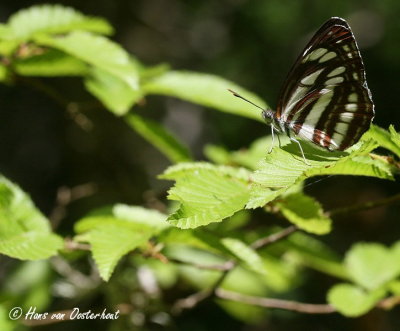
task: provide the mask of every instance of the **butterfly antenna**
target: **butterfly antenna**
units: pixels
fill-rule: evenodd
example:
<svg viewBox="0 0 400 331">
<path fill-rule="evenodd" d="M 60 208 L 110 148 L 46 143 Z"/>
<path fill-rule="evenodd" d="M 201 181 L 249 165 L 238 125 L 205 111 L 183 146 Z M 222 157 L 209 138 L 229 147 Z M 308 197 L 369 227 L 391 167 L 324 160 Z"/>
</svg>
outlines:
<svg viewBox="0 0 400 331">
<path fill-rule="evenodd" d="M 265 109 L 259 106 L 247 99 L 242 96 L 236 92 L 230 89 L 228 89 L 229 93 L 230 91 L 234 96 L 239 98 L 245 101 L 262 110 L 266 110 Z"/>
<path fill-rule="evenodd" d="M 324 177 L 323 177 L 319 179 L 317 179 L 313 181 L 309 182 L 302 187 L 305 188 L 318 183 L 331 177 L 336 176 L 334 175 L 329 175 Z"/>
</svg>

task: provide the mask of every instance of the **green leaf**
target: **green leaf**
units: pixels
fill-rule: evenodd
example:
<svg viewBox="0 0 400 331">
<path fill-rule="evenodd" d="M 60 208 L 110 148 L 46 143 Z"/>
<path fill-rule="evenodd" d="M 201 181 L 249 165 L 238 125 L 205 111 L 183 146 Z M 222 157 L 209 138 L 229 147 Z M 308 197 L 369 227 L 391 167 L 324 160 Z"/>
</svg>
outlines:
<svg viewBox="0 0 400 331">
<path fill-rule="evenodd" d="M 235 238 L 223 238 L 221 241 L 224 246 L 241 261 L 243 262 L 248 269 L 262 276 L 268 286 L 275 291 L 286 291 L 290 286 L 290 274 L 281 261 L 273 258 L 265 253 L 262 256 L 256 251 L 240 240 Z"/>
<path fill-rule="evenodd" d="M 322 151 L 308 144 L 304 144 L 303 148 L 308 158 L 309 166 L 304 162 L 299 151 L 299 147 L 294 143 L 287 145 L 282 148 L 276 148 L 261 161 L 258 168 L 252 176 L 253 186 L 251 190 L 251 197 L 246 208 L 254 208 L 261 207 L 284 192 L 293 185 L 300 183 L 306 179 L 313 176 L 330 175 L 355 175 L 368 176 L 386 179 L 393 180 L 391 169 L 387 163 L 379 159 L 373 159 L 368 156 L 369 152 L 378 146 L 374 141 L 367 141 L 356 144 L 351 152 L 334 152 Z M 263 199 L 263 188 L 265 191 L 265 199 Z"/>
<path fill-rule="evenodd" d="M 0 253 L 19 259 L 28 260 L 45 259 L 57 253 L 57 251 L 63 247 L 63 242 L 62 238 L 52 233 L 48 221 L 34 205 L 30 199 L 20 188 L 3 177 L 0 177 Z"/>
<path fill-rule="evenodd" d="M 389 282 L 387 287 L 390 292 L 397 296 L 400 295 L 400 280 L 395 280 L 390 282 Z"/>
<path fill-rule="evenodd" d="M 85 85 L 86 89 L 102 102 L 106 108 L 110 110 L 117 115 L 125 115 L 129 110 L 138 100 L 142 98 L 142 95 L 139 90 L 133 88 L 120 78 L 113 75 L 97 67 L 93 67 L 90 71 L 90 73 L 85 80 Z"/>
<path fill-rule="evenodd" d="M 400 141 L 399 134 L 397 133 L 392 125 L 389 128 L 389 132 L 375 125 L 371 125 L 371 127 L 367 133 L 365 134 L 365 138 L 371 138 L 378 142 L 380 146 L 389 150 L 395 154 L 400 158 Z"/>
<path fill-rule="evenodd" d="M 2 23 L 0 23 L 0 39 L 8 38 L 7 37 L 7 36 L 9 33 L 9 29 L 7 25 Z"/>
<path fill-rule="evenodd" d="M 39 5 L 22 10 L 11 16 L 7 24 L 10 33 L 9 38 L 16 38 L 26 40 L 39 33 L 43 33 L 60 34 L 69 32 L 75 30 L 84 30 L 102 34 L 111 34 L 113 29 L 106 20 L 101 18 L 86 16 L 72 8 L 59 5 Z"/>
<path fill-rule="evenodd" d="M 232 95 L 227 89 L 232 89 L 261 106 L 265 108 L 266 104 L 257 96 L 245 90 L 239 86 L 231 82 L 217 76 L 192 72 L 176 71 L 170 71 L 157 77 L 143 85 L 143 90 L 149 94 L 159 94 L 176 97 L 178 98 L 222 111 L 257 120 L 262 121 L 260 112 L 257 108 L 239 100 Z"/>
<path fill-rule="evenodd" d="M 0 81 L 5 81 L 7 78 L 8 74 L 8 70 L 6 66 L 0 64 Z"/>
<path fill-rule="evenodd" d="M 245 167 L 249 169 L 255 170 L 258 168 L 260 161 L 264 159 L 267 151 L 269 150 L 272 143 L 271 136 L 258 138 L 247 148 L 242 148 L 238 151 L 230 152 L 222 147 L 213 145 L 207 145 L 204 150 L 206 157 L 215 163 L 222 164 L 233 164 Z M 289 143 L 289 138 L 283 135 L 280 139 L 282 144 Z"/>
<path fill-rule="evenodd" d="M 36 36 L 35 41 L 39 44 L 58 49 L 100 69 L 113 75 L 123 81 L 134 90 L 138 90 L 138 74 L 137 69 L 131 60 L 128 54 L 121 46 L 102 36 L 95 35 L 88 32 L 80 31 L 76 31 L 67 35 L 61 36 L 54 36 L 52 37 L 44 35 Z"/>
<path fill-rule="evenodd" d="M 246 264 L 249 269 L 255 272 L 264 275 L 268 274 L 266 270 L 262 260 L 258 253 L 239 239 L 231 238 L 223 238 L 221 241 L 227 249 L 228 249 L 243 262 Z"/>
<path fill-rule="evenodd" d="M 237 267 L 230 271 L 228 276 L 224 281 L 221 287 L 224 289 L 240 293 L 254 296 L 267 297 L 272 295 L 271 290 L 265 281 L 267 278 L 260 275 L 240 267 Z M 240 320 L 245 322 L 250 325 L 261 321 L 265 319 L 267 313 L 267 309 L 255 306 L 232 301 L 218 299 L 217 303 L 223 307 L 229 314 Z"/>
<path fill-rule="evenodd" d="M 281 199 L 277 204 L 285 218 L 301 229 L 308 232 L 316 234 L 325 234 L 331 232 L 331 221 L 328 217 L 324 216 L 322 208 L 318 202 L 314 198 L 300 193 L 285 196 L 282 201 Z"/>
<path fill-rule="evenodd" d="M 156 210 L 146 208 L 138 206 L 132 206 L 121 204 L 116 204 L 113 208 L 113 214 L 118 218 L 129 220 L 137 224 L 151 227 L 155 233 L 159 233 L 157 232 L 163 230 L 171 226 L 166 222 L 166 215 Z"/>
<path fill-rule="evenodd" d="M 293 234 L 283 242 L 273 244 L 277 247 L 281 246 L 280 250 L 281 254 L 284 254 L 285 260 L 291 261 L 298 265 L 300 265 L 315 269 L 323 273 L 347 280 L 350 279 L 340 257 L 325 244 L 313 237 L 302 232 L 297 232 Z"/>
<path fill-rule="evenodd" d="M 86 217 L 79 221 L 75 226 L 75 231 L 80 234 L 74 240 L 91 243 L 93 256 L 102 278 L 107 281 L 110 277 L 118 262 L 125 254 L 144 244 L 154 235 L 169 226 L 165 221 L 166 216 L 154 210 L 150 210 L 140 207 L 121 205 L 114 206 L 110 215 L 102 215 Z"/>
<path fill-rule="evenodd" d="M 248 202 L 246 204 L 245 208 L 248 209 L 254 209 L 265 206 L 268 203 L 272 201 L 278 197 L 280 195 L 285 192 L 286 188 L 278 190 L 268 189 L 270 188 L 260 185 L 255 184 L 257 183 L 253 183 L 251 186 L 249 198 Z"/>
<path fill-rule="evenodd" d="M 229 252 L 222 244 L 219 237 L 209 232 L 203 231 L 200 229 L 192 230 L 194 229 L 180 229 L 172 227 L 165 231 L 164 231 L 158 236 L 157 241 L 164 244 L 167 247 L 178 245 L 181 247 L 184 246 L 189 246 L 216 254 L 221 255 L 229 255 Z"/>
<path fill-rule="evenodd" d="M 224 147 L 210 144 L 209 144 L 204 147 L 203 154 L 211 161 L 216 164 L 226 165 L 230 163 L 231 159 L 231 157 L 230 152 L 226 149 Z"/>
<path fill-rule="evenodd" d="M 80 60 L 57 50 L 47 50 L 45 53 L 27 58 L 21 58 L 14 61 L 13 65 L 14 69 L 18 74 L 26 76 L 77 76 L 75 75 L 81 76 L 87 73 L 88 69 L 87 65 Z"/>
<path fill-rule="evenodd" d="M 19 44 L 18 40 L 14 39 L 10 40 L 1 40 L 0 38 L 0 54 L 6 57 L 9 57 L 13 55 L 13 54 L 19 46 Z"/>
<path fill-rule="evenodd" d="M 189 149 L 185 146 L 175 137 L 162 126 L 155 122 L 137 115 L 130 114 L 125 117 L 126 122 L 132 127 L 144 138 L 153 145 L 169 159 L 173 163 L 189 161 L 191 160 Z"/>
<path fill-rule="evenodd" d="M 272 143 L 272 139 L 270 135 L 266 137 L 263 137 L 256 140 L 250 145 L 248 149 L 243 148 L 238 151 L 232 152 L 232 162 L 241 166 L 243 166 L 253 170 L 257 169 L 261 160 L 263 160 Z M 288 143 L 290 139 L 286 136 L 282 136 L 280 139 L 282 144 Z"/>
<path fill-rule="evenodd" d="M 10 311 L 9 307 L 4 306 L 6 305 L 1 304 L 0 307 L 0 329 L 3 331 L 14 331 L 16 328 L 15 322 L 11 321 L 9 315 Z"/>
<path fill-rule="evenodd" d="M 182 228 L 193 228 L 215 222 L 219 222 L 226 218 L 231 216 L 236 212 L 242 210 L 248 199 L 248 188 L 249 172 L 244 169 L 240 169 L 224 166 L 215 166 L 211 164 L 198 162 L 199 163 L 183 163 L 170 167 L 160 177 L 164 179 L 172 179 L 176 181 L 175 185 L 169 192 L 168 199 L 180 201 L 181 203 L 178 210 L 168 217 L 168 221 L 173 225 Z"/>
<path fill-rule="evenodd" d="M 35 306 L 37 310 L 41 311 L 45 310 L 53 299 L 51 291 L 53 270 L 49 260 L 39 260 L 35 261 L 25 261 L 19 264 L 8 274 L 6 279 L 2 283 L 2 297 L 8 297 L 7 304 L 12 307 L 16 305 L 25 310 L 32 306 Z"/>
<path fill-rule="evenodd" d="M 396 154 L 400 157 L 400 152 L 399 154 L 400 148 L 400 135 L 395 129 L 393 125 L 390 125 L 389 127 L 389 131 L 391 135 L 391 140 L 395 143 L 397 148 L 396 150 Z"/>
<path fill-rule="evenodd" d="M 85 241 L 91 244 L 91 248 L 93 256 L 100 273 L 100 276 L 106 281 L 108 281 L 117 263 L 124 255 L 147 242 L 151 236 L 151 232 L 147 229 L 143 228 L 143 229 L 138 228 L 135 230 L 121 226 L 123 224 L 102 224 L 101 228 L 96 228 L 85 234 L 78 237 L 79 241 Z M 94 220 L 102 222 L 105 219 L 99 217 Z"/>
<path fill-rule="evenodd" d="M 399 261 L 400 254 L 396 247 L 389 249 L 381 244 L 369 243 L 359 243 L 354 245 L 345 257 L 345 264 L 349 274 L 356 283 L 367 289 L 373 290 L 382 286 L 386 283 L 394 279 L 400 275 L 400 265 Z"/>
<path fill-rule="evenodd" d="M 375 306 L 377 302 L 385 296 L 385 291 L 381 289 L 376 290 L 371 292 L 368 292 L 356 286 L 348 284 L 340 284 L 333 287 L 328 293 L 327 300 L 332 305 L 342 314 L 349 317 L 355 317 L 360 316 L 366 313 L 370 310 Z"/>
<path fill-rule="evenodd" d="M 35 260 L 44 259 L 57 254 L 57 251 L 63 248 L 63 240 L 57 235 L 50 233 L 26 232 L 27 233 L 16 234 L 7 238 L 0 238 L 0 253 L 15 258 L 23 260 Z"/>
</svg>

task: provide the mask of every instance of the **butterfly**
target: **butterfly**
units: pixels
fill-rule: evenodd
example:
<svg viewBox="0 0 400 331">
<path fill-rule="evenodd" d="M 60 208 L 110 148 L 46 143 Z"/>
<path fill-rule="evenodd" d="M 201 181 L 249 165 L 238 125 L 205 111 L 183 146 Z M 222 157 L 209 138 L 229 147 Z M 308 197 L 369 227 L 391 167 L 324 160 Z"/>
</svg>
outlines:
<svg viewBox="0 0 400 331">
<path fill-rule="evenodd" d="M 374 106 L 370 91 L 367 85 L 364 65 L 356 41 L 349 25 L 344 19 L 337 17 L 332 17 L 317 31 L 295 62 L 288 75 L 280 92 L 276 111 L 260 107 L 231 90 L 234 95 L 262 109 L 262 118 L 271 126 L 272 140 L 271 152 L 274 141 L 274 133 L 286 133 L 291 140 L 298 144 L 305 163 L 307 163 L 301 144 L 296 138 L 297 137 L 330 151 L 342 151 L 355 144 L 368 129 L 374 116 Z"/>
</svg>

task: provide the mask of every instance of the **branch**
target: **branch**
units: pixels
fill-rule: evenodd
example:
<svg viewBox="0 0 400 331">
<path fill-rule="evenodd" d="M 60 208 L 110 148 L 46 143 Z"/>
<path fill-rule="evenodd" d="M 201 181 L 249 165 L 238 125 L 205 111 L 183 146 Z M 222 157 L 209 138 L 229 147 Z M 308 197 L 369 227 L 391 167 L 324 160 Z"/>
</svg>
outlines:
<svg viewBox="0 0 400 331">
<path fill-rule="evenodd" d="M 216 296 L 223 299 L 234 301 L 267 308 L 281 309 L 311 314 L 327 314 L 336 312 L 336 310 L 331 304 L 312 304 L 293 301 L 266 298 L 246 295 L 222 289 L 217 289 L 215 293 Z M 375 307 L 387 310 L 391 309 L 395 306 L 400 304 L 400 296 L 392 296 L 379 301 Z"/>
<path fill-rule="evenodd" d="M 226 271 L 228 271 L 232 269 L 232 261 L 230 260 L 220 264 L 201 264 L 183 261 L 181 260 L 168 258 L 167 261 L 176 263 L 178 264 L 189 265 L 198 269 L 207 270 Z"/>
<path fill-rule="evenodd" d="M 396 295 L 398 296 L 393 296 L 386 298 L 382 300 L 378 303 L 377 307 L 387 310 L 389 310 L 393 308 L 395 306 L 400 304 L 400 295 Z"/>
<path fill-rule="evenodd" d="M 282 239 L 288 236 L 294 232 L 298 230 L 297 226 L 293 225 L 281 231 L 271 235 L 264 238 L 259 239 L 251 244 L 250 247 L 256 250 L 266 246 Z"/>
<path fill-rule="evenodd" d="M 77 250 L 90 251 L 92 245 L 88 244 L 77 242 L 67 237 L 64 241 L 64 247 L 65 249 L 70 251 Z"/>
<path fill-rule="evenodd" d="M 239 302 L 258 306 L 268 308 L 274 308 L 287 310 L 311 314 L 327 314 L 336 312 L 336 309 L 332 306 L 328 304 L 311 304 L 285 300 L 265 298 L 261 297 L 251 296 L 229 291 L 221 289 L 217 289 L 215 295 L 220 298 Z"/>
<path fill-rule="evenodd" d="M 201 269 L 218 270 L 222 270 L 223 272 L 214 284 L 209 288 L 195 293 L 185 298 L 177 300 L 173 305 L 171 311 L 176 314 L 180 313 L 182 310 L 192 308 L 199 304 L 199 303 L 212 296 L 216 294 L 220 286 L 226 278 L 231 270 L 237 266 L 238 262 L 233 260 L 229 260 L 223 264 L 217 265 L 208 265 L 210 266 L 191 264 L 191 265 L 199 267 L 199 265 Z M 297 226 L 291 226 L 279 232 L 257 240 L 250 245 L 254 249 L 259 249 L 275 242 L 284 238 L 288 236 L 297 230 Z"/>
<path fill-rule="evenodd" d="M 56 200 L 56 204 L 48 217 L 51 221 L 53 229 L 55 229 L 66 214 L 67 206 L 72 202 L 79 199 L 90 196 L 94 194 L 96 190 L 96 185 L 92 183 L 88 183 L 80 185 L 71 188 L 63 186 L 58 189 L 57 194 Z"/>
<path fill-rule="evenodd" d="M 400 202 L 400 194 L 396 194 L 396 195 L 390 197 L 372 201 L 362 203 L 346 207 L 334 209 L 325 213 L 328 217 L 340 214 L 347 214 L 366 210 L 376 208 L 382 206 L 388 205 L 393 203 Z"/>
<path fill-rule="evenodd" d="M 15 76 L 18 81 L 28 85 L 41 92 L 48 96 L 60 106 L 65 109 L 72 120 L 82 129 L 87 132 L 93 129 L 93 122 L 81 111 L 83 110 L 82 103 L 71 102 L 60 92 L 51 86 L 42 82 L 40 79 L 37 79 L 30 77 Z M 88 104 L 84 106 L 86 110 L 93 108 L 92 106 Z M 99 108 L 96 104 L 94 107 Z"/>
<path fill-rule="evenodd" d="M 237 265 L 237 261 L 229 260 L 220 267 L 225 266 L 224 270 L 212 287 L 195 293 L 185 298 L 177 300 L 173 305 L 171 310 L 173 314 L 178 314 L 182 312 L 182 310 L 192 308 L 199 304 L 201 302 L 215 294 L 215 293 L 218 288 L 223 282 L 227 276 L 229 272 Z M 215 270 L 217 269 L 212 269 Z"/>
</svg>

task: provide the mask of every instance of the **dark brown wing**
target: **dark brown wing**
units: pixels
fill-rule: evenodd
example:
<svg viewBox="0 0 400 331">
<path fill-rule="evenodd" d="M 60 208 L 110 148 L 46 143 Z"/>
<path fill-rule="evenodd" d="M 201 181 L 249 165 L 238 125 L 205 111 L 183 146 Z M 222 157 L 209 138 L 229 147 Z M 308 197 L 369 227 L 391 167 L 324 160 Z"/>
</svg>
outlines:
<svg viewBox="0 0 400 331">
<path fill-rule="evenodd" d="M 330 19 L 318 30 L 297 60 L 289 73 L 282 89 L 278 102 L 276 117 L 301 137 L 330 150 L 343 150 L 357 142 L 361 136 L 369 127 L 374 114 L 374 107 L 366 81 L 364 66 L 353 33 L 345 20 L 335 17 Z"/>
</svg>

